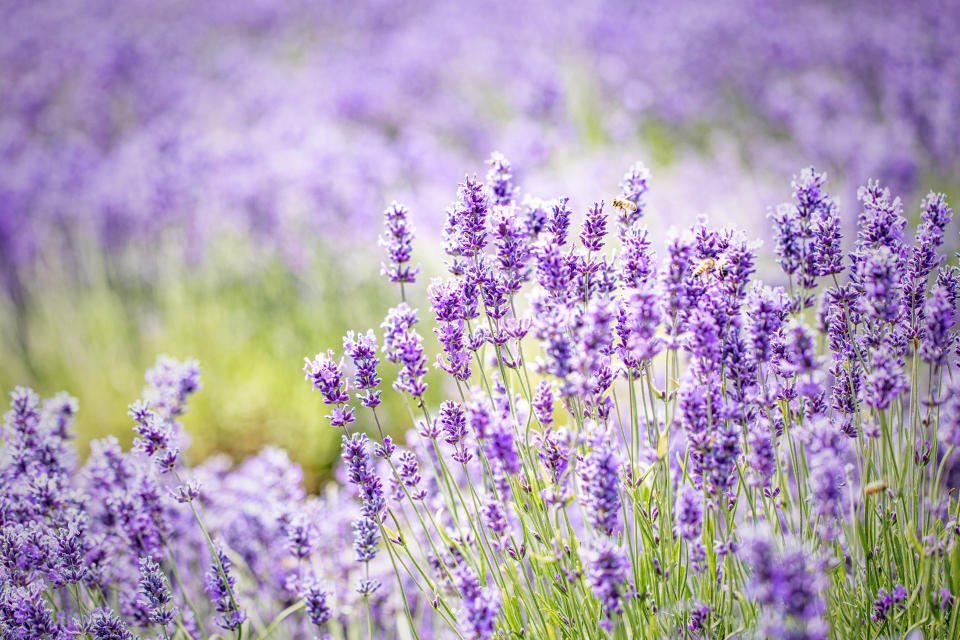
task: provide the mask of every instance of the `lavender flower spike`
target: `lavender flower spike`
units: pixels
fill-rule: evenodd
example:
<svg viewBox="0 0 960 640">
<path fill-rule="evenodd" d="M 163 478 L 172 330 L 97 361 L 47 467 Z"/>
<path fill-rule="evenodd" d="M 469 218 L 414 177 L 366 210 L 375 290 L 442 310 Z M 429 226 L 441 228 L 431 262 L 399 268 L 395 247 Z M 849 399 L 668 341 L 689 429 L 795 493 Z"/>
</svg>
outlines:
<svg viewBox="0 0 960 640">
<path fill-rule="evenodd" d="M 379 244 L 386 248 L 389 262 L 381 265 L 381 274 L 387 276 L 391 283 L 410 284 L 416 282 L 416 276 L 420 271 L 419 266 L 414 267 L 410 264 L 414 231 L 413 225 L 408 221 L 409 211 L 401 204 L 394 202 L 384 211 L 384 234 L 379 237 Z"/>
</svg>

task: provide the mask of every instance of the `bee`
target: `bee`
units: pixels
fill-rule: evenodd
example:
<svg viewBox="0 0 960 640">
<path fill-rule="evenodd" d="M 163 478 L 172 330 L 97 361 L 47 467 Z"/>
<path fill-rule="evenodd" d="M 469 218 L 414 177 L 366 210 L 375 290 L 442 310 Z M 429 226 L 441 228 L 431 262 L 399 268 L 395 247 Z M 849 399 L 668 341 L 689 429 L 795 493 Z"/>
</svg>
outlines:
<svg viewBox="0 0 960 640">
<path fill-rule="evenodd" d="M 637 205 L 631 201 L 621 197 L 615 197 L 612 201 L 612 205 L 616 208 L 632 213 L 637 210 Z"/>
<path fill-rule="evenodd" d="M 714 269 L 716 262 L 713 258 L 706 258 L 699 263 L 694 270 L 692 275 L 695 277 L 701 276 L 709 272 Z"/>
<path fill-rule="evenodd" d="M 865 488 L 865 493 L 868 495 L 872 495 L 884 491 L 888 486 L 886 480 L 879 480 L 868 483 Z"/>
</svg>

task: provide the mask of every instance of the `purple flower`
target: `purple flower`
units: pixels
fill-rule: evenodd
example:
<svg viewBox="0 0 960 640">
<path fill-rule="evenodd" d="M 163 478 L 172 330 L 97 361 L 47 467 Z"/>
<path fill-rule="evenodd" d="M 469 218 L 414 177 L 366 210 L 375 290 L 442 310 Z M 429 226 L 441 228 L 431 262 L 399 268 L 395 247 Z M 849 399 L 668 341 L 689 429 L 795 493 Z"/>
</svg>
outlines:
<svg viewBox="0 0 960 640">
<path fill-rule="evenodd" d="M 494 208 L 491 220 L 493 241 L 496 248 L 496 265 L 499 270 L 499 277 L 506 292 L 512 294 L 519 292 L 523 284 L 529 277 L 529 270 L 527 266 L 531 250 L 530 241 L 525 223 L 519 216 L 516 207 L 510 206 L 502 206 Z"/>
<path fill-rule="evenodd" d="M 232 564 L 221 548 L 217 547 L 215 551 L 216 555 L 214 561 L 204 577 L 205 591 L 213 602 L 217 612 L 221 614 L 217 624 L 226 630 L 236 630 L 246 619 L 246 612 L 239 607 L 235 599 L 235 579 L 231 573 Z"/>
<path fill-rule="evenodd" d="M 650 172 L 642 162 L 637 161 L 626 171 L 619 184 L 621 198 L 633 206 L 619 207 L 620 213 L 618 220 L 619 235 L 622 239 L 625 235 L 644 214 L 645 205 L 644 198 L 649 189 Z"/>
<path fill-rule="evenodd" d="M 330 605 L 331 593 L 327 585 L 314 576 L 310 576 L 301 582 L 298 592 L 299 597 L 304 600 L 306 610 L 311 623 L 318 627 L 324 625 L 333 616 Z"/>
<path fill-rule="evenodd" d="M 487 196 L 483 185 L 475 179 L 467 178 L 458 186 L 458 199 L 453 208 L 458 219 L 456 231 L 458 255 L 468 258 L 480 255 L 487 243 L 487 216 L 489 212 L 489 205 Z"/>
<path fill-rule="evenodd" d="M 331 426 L 344 428 L 355 420 L 353 413 L 353 408 L 345 404 L 349 401 L 349 396 L 346 390 L 347 386 L 342 369 L 342 362 L 336 362 L 333 358 L 335 353 L 329 349 L 326 354 L 320 353 L 312 360 L 305 358 L 304 372 L 314 388 L 320 390 L 325 404 L 336 406 L 327 419 L 331 421 Z"/>
<path fill-rule="evenodd" d="M 468 380 L 471 374 L 470 363 L 471 356 L 466 344 L 466 327 L 465 323 L 466 311 L 461 288 L 455 281 L 436 281 L 432 283 L 428 291 L 432 307 L 439 324 L 433 329 L 442 346 L 442 354 L 438 354 L 436 366 L 461 381 Z"/>
<path fill-rule="evenodd" d="M 746 465 L 748 469 L 748 485 L 755 487 L 769 489 L 772 485 L 772 478 L 776 470 L 776 451 L 773 431 L 769 419 L 760 414 L 748 429 L 746 442 L 748 450 L 746 456 Z"/>
<path fill-rule="evenodd" d="M 905 609 L 905 605 L 901 604 L 908 597 L 908 590 L 902 585 L 897 585 L 892 592 L 888 593 L 883 587 L 879 588 L 877 597 L 874 602 L 873 612 L 870 617 L 876 622 L 884 621 L 891 610 L 896 604 Z"/>
<path fill-rule="evenodd" d="M 363 512 L 366 517 L 379 521 L 379 517 L 385 506 L 381 480 L 374 471 L 371 460 L 366 447 L 368 439 L 365 433 L 353 433 L 349 439 L 346 435 L 342 435 L 342 459 L 346 462 L 349 481 L 356 486 L 363 505 Z"/>
<path fill-rule="evenodd" d="M 401 204 L 394 202 L 384 212 L 384 234 L 379 237 L 379 244 L 386 248 L 389 264 L 384 263 L 381 267 L 381 274 L 387 276 L 390 282 L 397 283 L 414 283 L 420 267 L 413 267 L 410 263 L 414 230 L 412 225 L 408 220 L 408 210 Z"/>
<path fill-rule="evenodd" d="M 84 626 L 85 630 L 93 640 L 134 640 L 134 635 L 127 628 L 126 624 L 108 608 L 97 608 L 90 612 L 89 618 Z"/>
<path fill-rule="evenodd" d="M 365 334 L 359 334 L 349 330 L 343 339 L 343 346 L 345 354 L 353 361 L 356 371 L 353 384 L 358 393 L 357 398 L 364 407 L 374 408 L 380 404 L 381 392 L 377 388 L 382 380 L 378 375 L 376 368 L 378 364 L 376 338 L 372 330 L 368 330 Z"/>
<path fill-rule="evenodd" d="M 540 244 L 535 248 L 536 264 L 536 273 L 537 281 L 550 297 L 558 301 L 563 301 L 567 299 L 574 280 L 574 276 L 568 256 L 562 253 L 559 245 L 550 242 Z"/>
<path fill-rule="evenodd" d="M 419 468 L 419 463 L 415 454 L 411 451 L 405 451 L 399 455 L 397 470 L 400 480 L 407 489 L 412 500 L 422 500 L 426 497 L 427 493 L 419 486 L 421 479 Z"/>
<path fill-rule="evenodd" d="M 463 602 L 464 611 L 463 618 L 463 625 L 466 637 L 472 640 L 488 640 L 493 637 L 500 608 L 500 602 L 491 589 L 483 589 L 476 574 L 470 567 L 463 563 L 453 569 L 454 582 Z"/>
<path fill-rule="evenodd" d="M 584 456 L 579 466 L 580 482 L 580 499 L 585 511 L 587 523 L 606 536 L 611 536 L 620 527 L 619 512 L 620 508 L 619 475 L 621 460 L 611 435 L 596 425 L 591 441 L 591 448 Z"/>
<path fill-rule="evenodd" d="M 390 309 L 381 325 L 384 330 L 384 337 L 382 350 L 389 362 L 398 362 L 399 355 L 397 345 L 394 344 L 398 337 L 409 332 L 412 327 L 418 322 L 416 310 L 412 309 L 405 302 Z"/>
<path fill-rule="evenodd" d="M 650 360 L 663 350 L 663 341 L 656 335 L 663 318 L 660 292 L 645 286 L 639 289 L 632 291 L 621 307 L 618 314 L 616 332 L 620 340 L 618 352 L 624 363 L 632 370 L 639 370 L 643 362 Z"/>
<path fill-rule="evenodd" d="M 866 186 L 861 186 L 858 190 L 857 196 L 864 207 L 858 217 L 858 238 L 856 252 L 859 253 L 867 249 L 885 247 L 898 256 L 903 252 L 902 240 L 906 221 L 902 214 L 903 208 L 900 198 L 891 199 L 890 190 L 881 188 L 877 180 L 869 180 Z"/>
<path fill-rule="evenodd" d="M 352 526 L 354 541 L 354 549 L 357 561 L 363 563 L 369 562 L 375 558 L 380 537 L 379 525 L 375 519 L 364 516 L 354 521 Z"/>
<path fill-rule="evenodd" d="M 782 615 L 793 619 L 794 623 L 801 627 L 816 623 L 825 610 L 825 604 L 822 596 L 825 586 L 824 573 L 815 560 L 794 540 L 787 538 L 783 549 L 778 549 L 776 538 L 767 526 L 759 526 L 752 530 L 744 531 L 738 553 L 740 558 L 750 570 L 751 576 L 747 591 L 750 597 Z"/>
<path fill-rule="evenodd" d="M 817 362 L 815 338 L 809 328 L 800 322 L 793 321 L 786 327 L 784 340 L 785 354 L 788 365 L 781 368 L 798 375 L 811 375 L 817 368 Z"/>
<path fill-rule="evenodd" d="M 444 401 L 439 408 L 438 422 L 444 433 L 444 441 L 457 449 L 452 456 L 455 461 L 464 464 L 472 459 L 472 455 L 463 444 L 467 434 L 466 421 L 464 410 L 462 404 L 452 401 Z"/>
<path fill-rule="evenodd" d="M 492 205 L 512 205 L 518 189 L 512 184 L 512 168 L 508 159 L 502 154 L 498 152 L 493 152 L 487 162 L 490 166 L 486 178 L 487 184 L 490 190 L 492 198 Z"/>
<path fill-rule="evenodd" d="M 164 626 L 172 623 L 175 615 L 175 609 L 168 608 L 172 598 L 166 577 L 156 562 L 147 557 L 141 557 L 139 561 L 140 578 L 139 583 L 139 591 L 149 608 L 149 618 L 151 622 Z"/>
<path fill-rule="evenodd" d="M 393 384 L 394 388 L 400 391 L 404 391 L 416 398 L 421 397 L 426 391 L 427 387 L 424 378 L 428 370 L 420 335 L 413 331 L 408 331 L 394 336 L 392 345 L 397 360 L 401 365 L 397 379 Z"/>
<path fill-rule="evenodd" d="M 866 378 L 866 386 L 864 400 L 868 406 L 881 410 L 887 409 L 895 398 L 910 388 L 900 361 L 888 346 L 883 346 L 874 354 L 872 367 Z"/>
<path fill-rule="evenodd" d="M 941 408 L 941 413 L 938 425 L 938 437 L 941 443 L 948 447 L 960 448 L 960 380 L 956 380 L 948 384 L 944 392 L 944 403 Z"/>
<path fill-rule="evenodd" d="M 555 199 L 551 204 L 549 216 L 546 229 L 549 233 L 551 237 L 551 243 L 557 247 L 563 247 L 567 242 L 567 236 L 570 224 L 570 217 L 573 211 L 568 207 L 569 198 L 565 197 Z"/>
<path fill-rule="evenodd" d="M 925 305 L 923 329 L 921 335 L 919 354 L 924 361 L 936 366 L 941 366 L 947 364 L 948 356 L 956 342 L 956 334 L 954 330 L 956 322 L 956 311 L 955 304 L 951 299 L 951 292 L 942 283 L 937 283 L 932 287 L 930 296 Z"/>
<path fill-rule="evenodd" d="M 286 541 L 286 546 L 291 555 L 298 559 L 303 559 L 309 557 L 317 547 L 317 529 L 313 522 L 305 514 L 294 514 L 285 525 Z"/>
<path fill-rule="evenodd" d="M 744 327 L 753 360 L 759 365 L 772 360 L 774 340 L 780 333 L 781 328 L 789 313 L 789 307 L 783 289 L 766 287 L 756 287 L 748 293 L 744 313 Z"/>
<path fill-rule="evenodd" d="M 535 435 L 535 441 L 538 451 L 538 457 L 549 472 L 549 478 L 554 485 L 544 490 L 544 498 L 548 503 L 555 504 L 564 502 L 568 496 L 567 487 L 569 475 L 567 472 L 571 456 L 569 431 L 565 428 L 558 429 L 548 428 L 544 433 Z"/>
<path fill-rule="evenodd" d="M 544 427 L 548 427 L 553 423 L 554 397 L 553 388 L 549 381 L 544 379 L 540 381 L 532 403 L 532 407 L 535 415 L 539 423 Z"/>
<path fill-rule="evenodd" d="M 16 640 L 59 640 L 64 637 L 62 627 L 48 607 L 38 583 L 30 587 L 13 586 L 4 582 L 0 582 L 0 637 Z M 117 630 L 128 634 L 115 636 L 123 640 L 132 639 L 122 622 L 111 617 L 111 622 L 116 621 Z M 98 640 L 105 638 L 112 640 L 113 636 L 106 636 L 105 631 L 100 637 L 94 636 Z M 97 619 L 97 611 L 93 611 L 91 620 Z M 104 623 L 103 627 L 98 627 L 106 630 L 108 626 Z"/>
<path fill-rule="evenodd" d="M 504 537 L 507 535 L 508 524 L 505 511 L 502 502 L 494 496 L 488 496 L 484 501 L 480 509 L 481 520 L 485 529 L 493 535 L 494 539 L 494 547 L 501 548 Z"/>
<path fill-rule="evenodd" d="M 656 271 L 654 254 L 650 249 L 651 244 L 647 229 L 639 226 L 632 226 L 622 235 L 623 245 L 619 258 L 621 276 L 626 286 L 632 288 L 639 288 L 655 277 Z"/>
<path fill-rule="evenodd" d="M 606 222 L 607 216 L 603 211 L 604 201 L 595 202 L 591 209 L 588 210 L 582 231 L 580 235 L 581 242 L 585 250 L 592 252 L 600 251 L 603 247 L 606 234 Z"/>
<path fill-rule="evenodd" d="M 611 539 L 602 537 L 594 540 L 584 555 L 587 582 L 593 595 L 602 603 L 602 617 L 598 626 L 611 633 L 613 626 L 613 619 L 623 613 L 623 593 L 628 574 L 629 564 L 624 554 Z"/>
<path fill-rule="evenodd" d="M 691 487 L 685 485 L 678 490 L 674 507 L 674 517 L 677 533 L 680 537 L 689 542 L 694 542 L 700 537 L 702 529 L 702 512 L 701 495 Z"/>
<path fill-rule="evenodd" d="M 859 275 L 864 297 L 862 301 L 864 310 L 869 319 L 894 324 L 899 319 L 901 310 L 899 281 L 900 277 L 900 257 L 885 245 L 878 248 L 867 251 L 859 263 Z"/>
<path fill-rule="evenodd" d="M 146 371 L 145 378 L 147 384 L 143 394 L 144 401 L 150 406 L 153 411 L 166 420 L 186 412 L 188 397 L 201 388 L 199 363 L 193 359 L 181 361 L 166 355 L 159 355 L 153 368 Z"/>
</svg>

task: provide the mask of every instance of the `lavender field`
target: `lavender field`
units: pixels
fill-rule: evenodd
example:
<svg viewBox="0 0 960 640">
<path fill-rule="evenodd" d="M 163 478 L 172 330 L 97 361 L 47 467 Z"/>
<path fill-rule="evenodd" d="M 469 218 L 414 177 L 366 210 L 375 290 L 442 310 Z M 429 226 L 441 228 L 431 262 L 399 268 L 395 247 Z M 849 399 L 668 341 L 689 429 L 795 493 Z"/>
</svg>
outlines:
<svg viewBox="0 0 960 640">
<path fill-rule="evenodd" d="M 0 384 L 10 399 L 0 430 L 0 640 L 261 639 L 887 638 L 950 639 L 960 636 L 960 255 L 954 209 L 960 191 L 960 7 L 950 2 L 500 2 L 405 2 L 0 1 L 0 250 Z"/>
</svg>

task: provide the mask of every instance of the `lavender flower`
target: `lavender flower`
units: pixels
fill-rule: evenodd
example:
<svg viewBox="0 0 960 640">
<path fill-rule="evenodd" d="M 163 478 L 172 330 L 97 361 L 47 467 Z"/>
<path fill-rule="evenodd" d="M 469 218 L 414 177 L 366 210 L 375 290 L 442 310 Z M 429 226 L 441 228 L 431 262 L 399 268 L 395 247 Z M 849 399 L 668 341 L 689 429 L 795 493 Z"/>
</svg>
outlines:
<svg viewBox="0 0 960 640">
<path fill-rule="evenodd" d="M 747 595 L 792 620 L 794 625 L 801 627 L 816 627 L 825 609 L 822 593 L 825 585 L 822 571 L 804 549 L 788 538 L 785 548 L 779 550 L 772 533 L 767 527 L 760 526 L 744 533 L 738 555 L 752 571 Z"/>
<path fill-rule="evenodd" d="M 766 489 L 770 489 L 772 482 L 772 478 L 776 470 L 776 448 L 769 419 L 761 415 L 751 426 L 747 433 L 747 444 L 746 465 L 749 473 L 748 482 L 751 486 Z"/>
<path fill-rule="evenodd" d="M 924 361 L 937 366 L 945 365 L 949 354 L 956 342 L 956 336 L 954 329 L 956 322 L 956 310 L 955 305 L 951 298 L 951 293 L 943 284 L 937 283 L 932 289 L 924 309 L 924 321 L 920 344 L 919 355 Z"/>
<path fill-rule="evenodd" d="M 391 283 L 411 284 L 416 281 L 416 276 L 420 270 L 419 266 L 413 267 L 410 263 L 414 230 L 412 225 L 408 220 L 409 211 L 402 205 L 394 201 L 384 212 L 384 234 L 379 237 L 379 244 L 387 249 L 389 264 L 384 263 L 381 267 L 381 274 L 387 276 Z"/>
<path fill-rule="evenodd" d="M 314 576 L 310 576 L 301 582 L 298 594 L 300 598 L 304 600 L 307 614 L 312 624 L 321 628 L 333 615 L 330 605 L 331 593 L 327 586 Z"/>
<path fill-rule="evenodd" d="M 905 600 L 908 595 L 907 589 L 902 585 L 897 585 L 892 592 L 888 593 L 882 586 L 878 591 L 871 617 L 875 622 L 880 622 L 887 618 L 888 614 L 895 605 L 899 605 L 904 608 L 901 603 Z"/>
<path fill-rule="evenodd" d="M 399 455 L 399 463 L 397 469 L 401 481 L 407 489 L 412 500 L 423 500 L 427 494 L 420 486 L 421 477 L 419 470 L 419 463 L 415 454 L 410 451 L 405 451 Z"/>
<path fill-rule="evenodd" d="M 647 228 L 634 225 L 622 234 L 623 246 L 619 257 L 621 276 L 627 287 L 639 288 L 655 277 L 656 271 L 654 254 L 650 249 L 651 244 Z"/>
<path fill-rule="evenodd" d="M 604 240 L 606 233 L 606 215 L 603 211 L 604 201 L 600 201 L 595 203 L 587 213 L 586 219 L 580 237 L 584 249 L 590 252 L 598 252 L 603 248 Z"/>
<path fill-rule="evenodd" d="M 363 512 L 366 517 L 377 521 L 385 505 L 381 480 L 375 473 L 366 447 L 368 440 L 367 435 L 360 433 L 354 433 L 350 438 L 342 435 L 342 452 L 341 456 L 347 465 L 349 481 L 356 486 L 363 506 Z"/>
<path fill-rule="evenodd" d="M 232 564 L 221 547 L 215 549 L 216 556 L 210 568 L 205 575 L 204 579 L 205 589 L 213 603 L 217 612 L 221 614 L 218 623 L 224 630 L 236 630 L 246 619 L 246 612 L 239 607 L 235 599 L 235 587 L 236 581 L 231 572 Z"/>
<path fill-rule="evenodd" d="M 533 409 L 538 422 L 545 428 L 550 426 L 553 422 L 554 399 L 552 386 L 548 380 L 542 380 L 539 384 L 533 400 Z"/>
<path fill-rule="evenodd" d="M 150 610 L 149 617 L 150 621 L 161 626 L 165 626 L 173 622 L 176 610 L 168 607 L 172 599 L 165 574 L 160 569 L 159 565 L 150 558 L 142 557 L 140 561 L 140 573 L 139 590 Z"/>
<path fill-rule="evenodd" d="M 134 635 L 128 630 L 126 625 L 114 612 L 107 608 L 97 608 L 90 612 L 89 619 L 84 626 L 85 630 L 93 640 L 134 640 Z"/>
<path fill-rule="evenodd" d="M 587 522 L 598 531 L 607 536 L 611 536 L 620 526 L 619 516 L 620 500 L 618 478 L 621 462 L 610 434 L 599 429 L 593 434 L 590 450 L 584 457 L 579 469 L 581 494 L 580 499 L 585 511 Z"/>
<path fill-rule="evenodd" d="M 513 204 L 517 189 L 512 180 L 512 168 L 510 163 L 504 155 L 498 152 L 493 152 L 487 162 L 491 166 L 486 177 L 487 184 L 491 192 L 493 205 L 508 205 Z"/>
<path fill-rule="evenodd" d="M 547 230 L 550 235 L 552 244 L 558 247 L 563 247 L 567 242 L 567 236 L 570 224 L 570 217 L 572 212 L 568 205 L 569 198 L 565 197 L 557 198 L 551 205 L 550 214 L 547 224 Z"/>
<path fill-rule="evenodd" d="M 376 520 L 365 516 L 358 519 L 353 523 L 354 546 L 357 562 L 366 563 L 371 561 L 375 558 L 380 537 L 379 526 Z"/>
<path fill-rule="evenodd" d="M 462 599 L 464 608 L 463 625 L 466 637 L 472 640 L 488 640 L 493 637 L 495 630 L 495 623 L 500 610 L 500 603 L 491 590 L 482 588 L 476 573 L 465 564 L 461 564 L 453 570 L 456 587 Z"/>
<path fill-rule="evenodd" d="M 457 247 L 459 254 L 467 258 L 472 258 L 479 255 L 487 244 L 487 216 L 489 212 L 489 203 L 483 185 L 474 179 L 467 178 L 458 186 L 458 201 L 454 208 L 455 214 L 459 219 L 457 231 Z"/>
<path fill-rule="evenodd" d="M 446 401 L 441 404 L 438 416 L 438 422 L 444 433 L 444 441 L 457 449 L 452 456 L 455 461 L 465 464 L 473 457 L 463 444 L 467 434 L 466 419 L 463 407 L 460 403 L 452 401 Z"/>
<path fill-rule="evenodd" d="M 633 206 L 619 207 L 621 213 L 618 220 L 619 231 L 621 238 L 633 227 L 635 222 L 643 216 L 645 208 L 644 197 L 649 189 L 650 172 L 643 163 L 638 161 L 631 166 L 621 179 L 619 186 L 622 199 L 628 202 Z"/>
<path fill-rule="evenodd" d="M 328 350 L 326 354 L 320 353 L 312 360 L 305 358 L 304 371 L 307 379 L 315 389 L 320 390 L 325 404 L 336 406 L 327 418 L 331 422 L 331 426 L 343 428 L 354 421 L 353 408 L 346 404 L 349 400 L 349 396 L 346 390 L 347 386 L 342 369 L 342 362 L 335 362 L 333 350 Z"/>
<path fill-rule="evenodd" d="M 365 334 L 358 334 L 349 330 L 343 339 L 343 346 L 345 354 L 353 361 L 356 370 L 353 385 L 358 392 L 357 397 L 362 406 L 373 408 L 379 406 L 381 399 L 381 391 L 377 389 L 382 379 L 378 376 L 376 368 L 378 364 L 376 338 L 372 330 L 368 330 Z"/>
<path fill-rule="evenodd" d="M 677 498 L 674 508 L 674 517 L 678 535 L 689 542 L 694 542 L 699 538 L 702 528 L 702 508 L 700 496 L 695 490 L 688 486 L 684 486 L 677 492 Z"/>
<path fill-rule="evenodd" d="M 611 633 L 614 619 L 623 613 L 623 586 L 627 579 L 629 564 L 623 553 L 611 539 L 602 537 L 595 540 L 585 554 L 585 562 L 587 573 L 587 581 L 594 596 L 601 602 L 603 614 L 598 626 Z"/>
<path fill-rule="evenodd" d="M 499 275 L 506 293 L 513 294 L 519 292 L 523 284 L 529 278 L 529 270 L 527 266 L 531 250 L 526 226 L 518 214 L 516 207 L 510 206 L 494 207 L 492 218 L 492 234 L 496 251 L 496 264 L 499 270 Z"/>
<path fill-rule="evenodd" d="M 317 531 L 316 527 L 309 517 L 303 514 L 294 514 L 285 525 L 287 548 L 291 555 L 300 560 L 308 557 L 313 553 L 317 546 Z"/>
<path fill-rule="evenodd" d="M 495 496 L 489 496 L 483 503 L 480 510 L 481 520 L 485 529 L 493 535 L 495 548 L 502 548 L 504 538 L 507 536 L 508 524 L 505 511 L 502 503 Z"/>
</svg>

